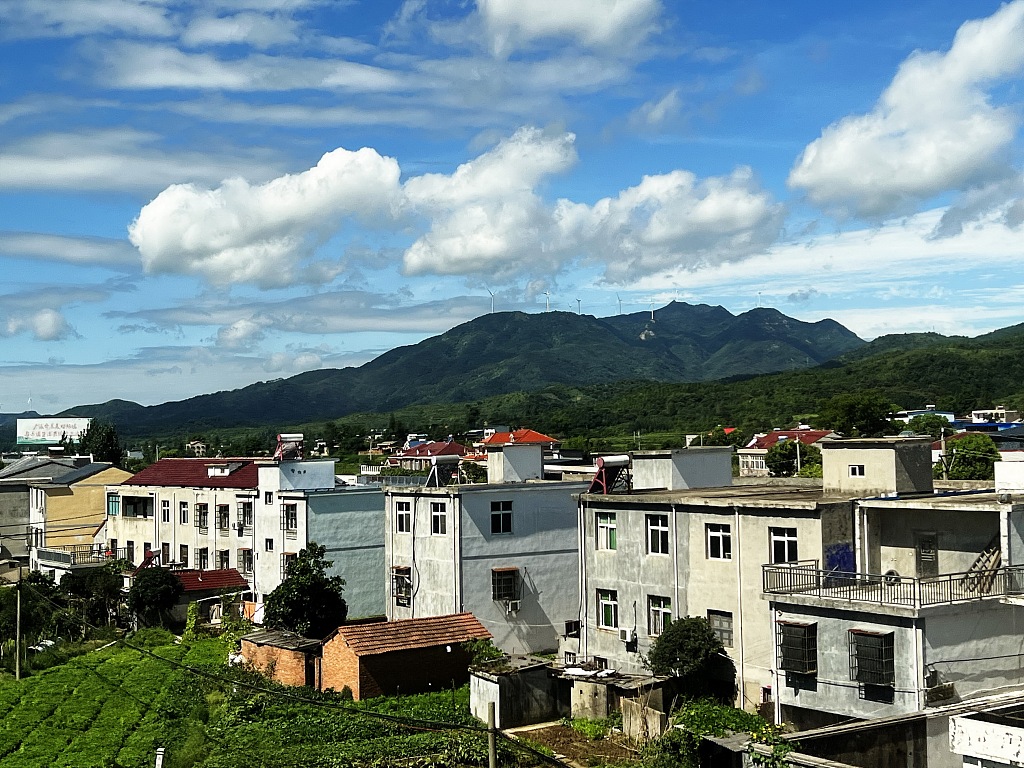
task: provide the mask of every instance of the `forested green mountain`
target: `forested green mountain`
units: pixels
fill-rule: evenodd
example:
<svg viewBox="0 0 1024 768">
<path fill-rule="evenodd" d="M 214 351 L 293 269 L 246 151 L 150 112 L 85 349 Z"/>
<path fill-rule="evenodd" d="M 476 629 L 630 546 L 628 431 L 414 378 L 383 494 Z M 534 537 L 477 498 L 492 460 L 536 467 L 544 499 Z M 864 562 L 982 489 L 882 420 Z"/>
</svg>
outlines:
<svg viewBox="0 0 1024 768">
<path fill-rule="evenodd" d="M 600 385 L 628 380 L 674 382 L 695 381 L 808 367 L 861 347 L 865 342 L 831 319 L 809 324 L 788 317 L 773 309 L 757 309 L 735 316 L 722 308 L 674 302 L 657 311 L 604 318 L 561 312 L 534 314 L 511 312 L 488 314 L 418 344 L 393 350 L 358 368 L 313 371 L 284 379 L 150 407 L 124 401 L 74 407 L 64 413 L 113 420 L 124 435 L 147 435 L 219 427 L 281 425 L 336 418 L 355 412 L 388 412 L 415 404 L 471 401 L 514 392 L 538 390 L 552 385 Z"/>
</svg>

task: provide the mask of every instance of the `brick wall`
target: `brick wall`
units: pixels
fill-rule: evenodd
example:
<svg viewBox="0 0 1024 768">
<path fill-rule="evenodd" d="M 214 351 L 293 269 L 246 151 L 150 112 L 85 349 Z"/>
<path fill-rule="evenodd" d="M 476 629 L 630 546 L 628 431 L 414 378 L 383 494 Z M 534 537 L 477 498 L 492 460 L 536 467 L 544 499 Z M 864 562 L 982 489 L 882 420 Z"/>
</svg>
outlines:
<svg viewBox="0 0 1024 768">
<path fill-rule="evenodd" d="M 346 645 L 344 640 L 340 635 L 336 635 L 324 644 L 322 652 L 322 689 L 332 688 L 339 692 L 346 686 L 350 688 L 356 701 L 366 696 L 361 696 L 361 687 L 359 683 L 359 659 Z"/>
<path fill-rule="evenodd" d="M 285 685 L 302 686 L 306 684 L 306 656 L 303 652 L 284 649 L 267 645 L 259 645 L 243 639 L 241 645 L 241 652 L 248 662 L 264 674 L 272 677 L 272 679 Z M 271 667 L 273 674 L 269 675 Z"/>
</svg>

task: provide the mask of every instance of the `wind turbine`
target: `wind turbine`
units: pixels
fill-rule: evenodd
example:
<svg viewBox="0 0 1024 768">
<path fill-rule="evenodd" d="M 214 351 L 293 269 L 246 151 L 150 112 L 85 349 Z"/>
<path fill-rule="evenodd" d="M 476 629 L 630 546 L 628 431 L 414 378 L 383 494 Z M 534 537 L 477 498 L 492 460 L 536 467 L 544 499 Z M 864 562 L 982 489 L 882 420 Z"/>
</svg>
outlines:
<svg viewBox="0 0 1024 768">
<path fill-rule="evenodd" d="M 490 295 L 491 303 L 490 313 L 494 314 L 494 296 L 493 292 L 489 289 L 485 288 L 489 294 Z"/>
<path fill-rule="evenodd" d="M 621 315 L 622 313 L 622 300 L 619 294 L 617 293 L 616 295 L 618 303 L 618 314 Z"/>
<path fill-rule="evenodd" d="M 655 302 L 653 296 L 650 301 L 651 322 L 655 320 Z"/>
<path fill-rule="evenodd" d="M 581 300 L 580 298 L 576 298 L 577 306 L 577 314 L 581 316 Z"/>
<path fill-rule="evenodd" d="M 549 291 L 545 291 L 544 294 L 546 297 L 546 306 L 545 311 L 548 312 L 550 311 L 550 295 L 551 295 Z"/>
</svg>

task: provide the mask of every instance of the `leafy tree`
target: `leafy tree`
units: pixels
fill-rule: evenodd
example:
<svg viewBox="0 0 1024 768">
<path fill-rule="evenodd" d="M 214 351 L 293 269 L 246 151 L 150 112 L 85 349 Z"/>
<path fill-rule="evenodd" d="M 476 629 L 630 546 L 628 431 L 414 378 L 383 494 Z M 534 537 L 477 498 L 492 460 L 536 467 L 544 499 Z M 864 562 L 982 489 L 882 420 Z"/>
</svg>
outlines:
<svg viewBox="0 0 1024 768">
<path fill-rule="evenodd" d="M 149 625 L 159 624 L 162 626 L 171 608 L 176 604 L 184 589 L 180 581 L 170 570 L 157 567 L 144 568 L 134 577 L 134 581 L 128 592 L 127 601 L 128 608 L 137 615 L 142 623 Z"/>
<path fill-rule="evenodd" d="M 768 450 L 765 460 L 769 473 L 773 477 L 790 477 L 798 474 L 798 450 L 799 452 L 799 475 L 808 476 L 803 470 L 814 465 L 821 466 L 822 461 L 820 448 L 813 445 L 805 445 L 796 439 L 787 439 L 779 441 Z"/>
<path fill-rule="evenodd" d="M 1000 455 L 995 443 L 988 435 L 981 433 L 968 433 L 947 444 L 948 475 L 950 479 L 965 480 L 991 480 L 994 476 L 994 462 L 1000 461 Z"/>
<path fill-rule="evenodd" d="M 21 631 L 23 636 L 30 638 L 53 633 L 54 621 L 66 605 L 66 601 L 50 579 L 39 572 L 33 571 L 25 576 L 21 585 Z M 13 639 L 15 635 L 18 586 L 13 586 L 0 589 L 0 636 L 4 639 Z"/>
<path fill-rule="evenodd" d="M 929 413 L 916 416 L 909 420 L 907 428 L 913 431 L 919 435 L 929 435 L 936 440 L 941 438 L 943 431 L 948 435 L 953 433 L 953 429 L 947 418 L 933 413 Z"/>
<path fill-rule="evenodd" d="M 93 418 L 87 428 L 82 434 L 78 446 L 78 451 L 83 454 L 92 454 L 95 461 L 109 462 L 120 467 L 123 457 L 123 451 L 117 431 L 113 424 Z"/>
<path fill-rule="evenodd" d="M 264 624 L 270 627 L 292 631 L 309 637 L 322 637 L 343 623 L 347 616 L 347 604 L 342 595 L 345 582 L 340 576 L 328 576 L 325 571 L 333 566 L 333 561 L 324 560 L 326 548 L 311 541 L 287 567 L 285 580 L 267 597 L 264 613 Z"/>
<path fill-rule="evenodd" d="M 892 404 L 881 394 L 872 390 L 862 391 L 837 395 L 825 403 L 822 408 L 820 418 L 824 425 L 847 436 L 858 436 L 863 437 L 880 436 L 892 430 L 888 415 L 894 410 Z"/>
<path fill-rule="evenodd" d="M 688 696 L 712 695 L 724 701 L 730 701 L 735 693 L 735 668 L 731 659 L 725 655 L 724 647 L 706 619 L 698 617 L 683 617 L 673 621 L 657 639 L 652 646 L 647 662 L 653 674 L 675 677 L 680 688 Z"/>
<path fill-rule="evenodd" d="M 121 590 L 123 582 L 121 561 L 114 561 L 97 568 L 69 572 L 61 579 L 60 586 L 61 591 L 70 597 L 78 600 L 81 604 L 80 615 L 84 623 L 95 625 L 110 624 L 112 610 L 121 597 Z"/>
</svg>

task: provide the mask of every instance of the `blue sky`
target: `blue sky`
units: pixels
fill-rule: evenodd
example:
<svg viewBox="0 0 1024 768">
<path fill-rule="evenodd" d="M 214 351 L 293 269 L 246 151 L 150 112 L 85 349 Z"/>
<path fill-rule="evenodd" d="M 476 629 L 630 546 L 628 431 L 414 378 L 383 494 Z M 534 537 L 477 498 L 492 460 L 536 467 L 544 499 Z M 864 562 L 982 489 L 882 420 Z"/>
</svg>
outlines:
<svg viewBox="0 0 1024 768">
<path fill-rule="evenodd" d="M 363 2 L 332 0 L 0 0 L 0 391 L 0 410 L 51 412 L 119 397 L 148 405 L 321 368 L 360 364 L 391 347 L 416 342 L 491 310 L 553 309 L 603 316 L 678 300 L 719 304 L 737 314 L 761 303 L 807 321 L 831 316 L 864 337 L 923 330 L 972 335 L 1024 321 L 1021 88 L 1024 71 L 1024 2 L 827 3 L 636 0 L 422 0 Z"/>
</svg>

